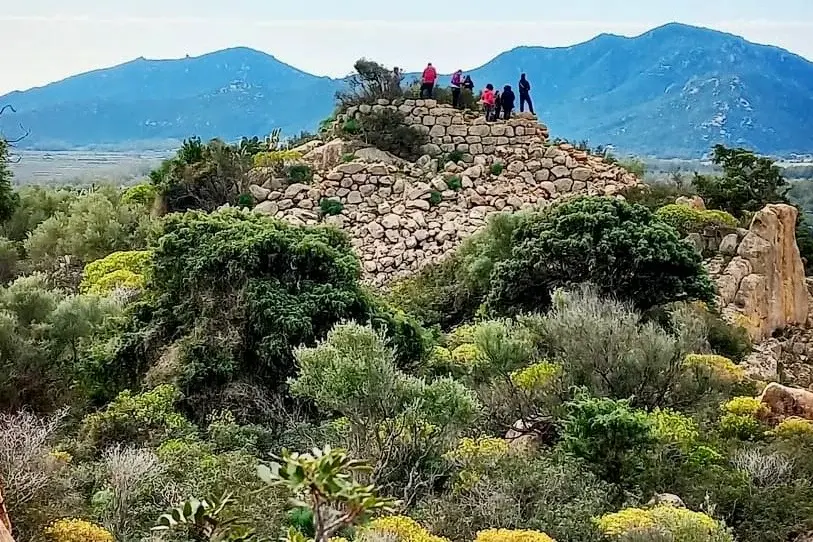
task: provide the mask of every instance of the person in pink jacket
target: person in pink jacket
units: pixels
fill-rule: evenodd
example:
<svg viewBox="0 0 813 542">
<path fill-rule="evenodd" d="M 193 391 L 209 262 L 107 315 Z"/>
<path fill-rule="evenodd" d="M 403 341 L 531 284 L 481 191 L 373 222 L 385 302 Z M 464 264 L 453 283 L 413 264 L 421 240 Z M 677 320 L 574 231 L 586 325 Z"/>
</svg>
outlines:
<svg viewBox="0 0 813 542">
<path fill-rule="evenodd" d="M 431 63 L 429 62 L 422 75 L 420 95 L 421 98 L 432 98 L 434 88 L 437 78 L 437 72 Z"/>
</svg>

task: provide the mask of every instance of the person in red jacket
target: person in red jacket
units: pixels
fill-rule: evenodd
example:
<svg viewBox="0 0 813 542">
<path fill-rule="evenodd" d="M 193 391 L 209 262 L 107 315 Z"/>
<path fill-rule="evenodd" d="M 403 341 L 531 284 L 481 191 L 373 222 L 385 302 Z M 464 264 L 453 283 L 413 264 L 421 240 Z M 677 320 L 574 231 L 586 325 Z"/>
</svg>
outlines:
<svg viewBox="0 0 813 542">
<path fill-rule="evenodd" d="M 437 79 L 437 72 L 431 63 L 429 62 L 422 75 L 420 95 L 421 98 L 432 98 L 435 83 Z"/>
<path fill-rule="evenodd" d="M 493 114 L 494 109 L 496 100 L 493 85 L 489 83 L 486 87 L 482 93 L 481 97 L 481 101 L 483 105 L 486 120 L 492 120 Z"/>
</svg>

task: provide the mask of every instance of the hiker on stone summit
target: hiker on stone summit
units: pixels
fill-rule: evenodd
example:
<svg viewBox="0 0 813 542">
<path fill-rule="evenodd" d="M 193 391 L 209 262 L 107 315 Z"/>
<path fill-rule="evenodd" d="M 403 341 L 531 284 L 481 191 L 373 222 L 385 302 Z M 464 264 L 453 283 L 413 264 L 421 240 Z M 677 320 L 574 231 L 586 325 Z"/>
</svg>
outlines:
<svg viewBox="0 0 813 542">
<path fill-rule="evenodd" d="M 531 114 L 535 114 L 532 101 L 530 95 L 531 86 L 526 78 L 526 74 L 522 73 L 519 83 L 520 107 L 520 112 L 524 112 L 524 108 L 526 101 L 527 103 Z"/>
<path fill-rule="evenodd" d="M 457 109 L 461 108 L 461 103 L 460 96 L 461 98 L 462 76 L 462 70 L 457 70 L 452 76 L 450 81 L 452 96 L 452 106 Z"/>
<path fill-rule="evenodd" d="M 505 120 L 509 120 L 512 112 L 515 107 L 515 95 L 510 85 L 506 85 L 503 90 L 501 97 L 501 102 L 503 114 Z"/>
<path fill-rule="evenodd" d="M 474 86 L 475 86 L 473 80 L 472 80 L 470 75 L 466 75 L 465 77 L 462 85 L 464 89 L 471 91 L 473 94 Z"/>
<path fill-rule="evenodd" d="M 483 104 L 485 115 L 486 120 L 491 120 L 495 105 L 495 96 L 494 89 L 493 85 L 489 83 L 486 87 L 482 93 L 481 100 Z"/>
<path fill-rule="evenodd" d="M 437 71 L 430 62 L 429 62 L 422 75 L 422 81 L 420 93 L 420 98 L 432 98 L 435 83 L 437 79 Z"/>
<path fill-rule="evenodd" d="M 495 99 L 494 110 L 491 118 L 486 117 L 486 120 L 491 121 L 495 121 L 499 119 L 501 114 L 502 103 L 501 98 L 501 94 L 499 90 L 495 90 L 494 95 Z"/>
</svg>

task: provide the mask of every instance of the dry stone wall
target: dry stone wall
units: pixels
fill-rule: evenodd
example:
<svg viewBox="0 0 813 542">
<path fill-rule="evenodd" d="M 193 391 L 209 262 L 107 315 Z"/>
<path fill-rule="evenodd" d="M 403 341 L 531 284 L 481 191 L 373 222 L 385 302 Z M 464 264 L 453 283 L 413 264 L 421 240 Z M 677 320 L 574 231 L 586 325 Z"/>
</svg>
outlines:
<svg viewBox="0 0 813 542">
<path fill-rule="evenodd" d="M 431 138 L 424 155 L 415 163 L 401 160 L 385 152 L 338 139 L 317 145 L 310 144 L 303 159 L 316 170 L 312 184 L 287 184 L 268 170 L 253 171 L 251 191 L 257 203 L 255 211 L 300 224 L 330 223 L 347 231 L 361 259 L 367 280 L 381 286 L 396 278 L 414 272 L 427 263 L 439 260 L 457 247 L 462 240 L 481 229 L 491 214 L 536 208 L 557 200 L 581 194 L 614 195 L 626 187 L 638 184 L 638 180 L 624 169 L 566 144 L 552 145 L 548 143 L 547 129 L 530 116 L 487 124 L 483 118 L 465 114 L 431 101 L 406 101 L 398 105 L 383 102 L 370 107 L 410 108 L 408 122 L 428 128 Z M 464 154 L 458 163 L 445 163 L 435 156 L 451 150 L 459 151 Z M 321 208 L 324 199 L 339 203 L 339 214 L 324 215 Z M 358 111 L 350 110 L 348 115 L 362 114 L 362 105 Z"/>
<path fill-rule="evenodd" d="M 435 156 L 456 151 L 463 153 L 463 162 L 472 162 L 474 156 L 494 154 L 498 147 L 530 145 L 547 140 L 549 136 L 548 128 L 529 113 L 519 113 L 513 118 L 507 121 L 487 122 L 484 117 L 473 112 L 457 110 L 448 105 L 439 104 L 434 100 L 408 100 L 393 101 L 381 100 L 375 105 L 363 105 L 349 108 L 345 116 L 358 118 L 365 114 L 386 109 L 397 110 L 405 115 L 407 124 L 428 136 L 429 142 L 423 149 L 426 154 Z"/>
</svg>

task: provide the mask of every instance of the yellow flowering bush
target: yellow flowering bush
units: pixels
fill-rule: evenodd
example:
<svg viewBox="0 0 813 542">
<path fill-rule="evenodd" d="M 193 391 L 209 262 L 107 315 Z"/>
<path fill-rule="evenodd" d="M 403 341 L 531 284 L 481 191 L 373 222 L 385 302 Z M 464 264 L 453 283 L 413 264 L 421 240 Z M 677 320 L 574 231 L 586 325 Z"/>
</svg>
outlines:
<svg viewBox="0 0 813 542">
<path fill-rule="evenodd" d="M 758 417 L 767 414 L 767 408 L 758 398 L 740 396 L 732 399 L 723 405 L 721 409 L 730 414 L 742 416 Z"/>
<path fill-rule="evenodd" d="M 813 440 L 813 422 L 802 418 L 794 417 L 790 417 L 781 422 L 772 432 L 773 435 L 780 438 L 789 440 L 794 439 L 809 439 Z"/>
<path fill-rule="evenodd" d="M 556 378 L 559 373 L 559 366 L 548 362 L 540 362 L 520 370 L 513 372 L 510 376 L 512 382 L 516 387 L 529 392 L 538 391 L 545 388 Z"/>
<path fill-rule="evenodd" d="M 67 464 L 71 463 L 73 458 L 71 454 L 67 452 L 58 450 L 54 450 L 48 453 L 50 458 L 59 463 Z"/>
<path fill-rule="evenodd" d="M 667 504 L 661 504 L 650 509 L 632 508 L 625 509 L 615 513 L 605 515 L 597 520 L 597 525 L 600 531 L 608 538 L 620 538 L 632 532 L 656 529 L 668 532 L 675 540 L 705 542 L 730 542 L 734 540 L 723 524 L 703 513 L 675 507 Z"/>
<path fill-rule="evenodd" d="M 489 529 L 478 532 L 474 542 L 554 542 L 556 541 L 541 531 L 526 530 L 492 529 Z"/>
<path fill-rule="evenodd" d="M 145 276 L 149 268 L 152 254 L 150 251 L 119 251 L 111 254 L 103 258 L 90 263 L 84 269 L 80 290 L 84 293 L 100 295 L 107 294 L 118 288 L 143 288 L 145 281 Z"/>
<path fill-rule="evenodd" d="M 670 204 L 660 208 L 655 212 L 655 216 L 673 227 L 683 235 L 686 235 L 693 232 L 701 232 L 708 228 L 736 228 L 738 223 L 735 217 L 725 211 L 696 209 L 685 205 L 675 204 Z"/>
<path fill-rule="evenodd" d="M 509 453 L 509 445 L 504 439 L 488 437 L 481 437 L 476 439 L 468 438 L 463 438 L 455 449 L 443 455 L 446 459 L 455 463 L 460 467 L 457 478 L 458 488 L 469 488 L 474 486 L 486 471 L 495 467 L 497 463 Z"/>
<path fill-rule="evenodd" d="M 745 377 L 745 373 L 743 369 L 728 358 L 719 355 L 699 354 L 689 354 L 684 360 L 684 366 L 690 369 L 705 372 L 723 381 L 733 383 L 741 382 Z"/>
<path fill-rule="evenodd" d="M 607 514 L 598 519 L 596 523 L 600 531 L 607 537 L 619 537 L 631 531 L 646 529 L 655 526 L 655 522 L 647 510 L 636 508 L 627 508 L 615 513 Z"/>
<path fill-rule="evenodd" d="M 696 423 L 693 419 L 682 414 L 668 409 L 655 409 L 650 416 L 652 423 L 652 430 L 659 442 L 666 444 L 674 444 L 682 450 L 687 451 L 693 448 L 699 436 L 699 430 Z"/>
<path fill-rule="evenodd" d="M 473 365 L 477 360 L 479 353 L 477 346 L 473 344 L 462 344 L 451 351 L 451 354 L 453 362 L 459 365 L 468 366 Z"/>
<path fill-rule="evenodd" d="M 62 519 L 51 524 L 45 531 L 45 535 L 50 542 L 115 542 L 112 534 L 103 528 L 89 522 L 79 519 Z"/>
<path fill-rule="evenodd" d="M 476 326 L 468 324 L 467 325 L 463 325 L 456 328 L 447 336 L 447 345 L 450 350 L 453 350 L 459 346 L 465 344 L 473 344 L 475 341 Z"/>
<path fill-rule="evenodd" d="M 281 167 L 284 163 L 298 160 L 302 158 L 302 154 L 300 152 L 292 150 L 279 150 L 275 151 L 269 151 L 257 153 L 253 159 L 253 163 L 254 167 Z"/>
<path fill-rule="evenodd" d="M 407 516 L 385 516 L 374 520 L 368 525 L 367 529 L 391 534 L 397 536 L 397 542 L 449 542 L 446 538 L 436 536 L 432 534 L 413 519 Z"/>
<path fill-rule="evenodd" d="M 463 438 L 455 449 L 447 453 L 444 457 L 459 464 L 468 466 L 474 464 L 494 464 L 507 455 L 509 448 L 508 444 L 504 439 L 489 437 L 481 437 L 476 439 L 468 438 Z"/>
</svg>

